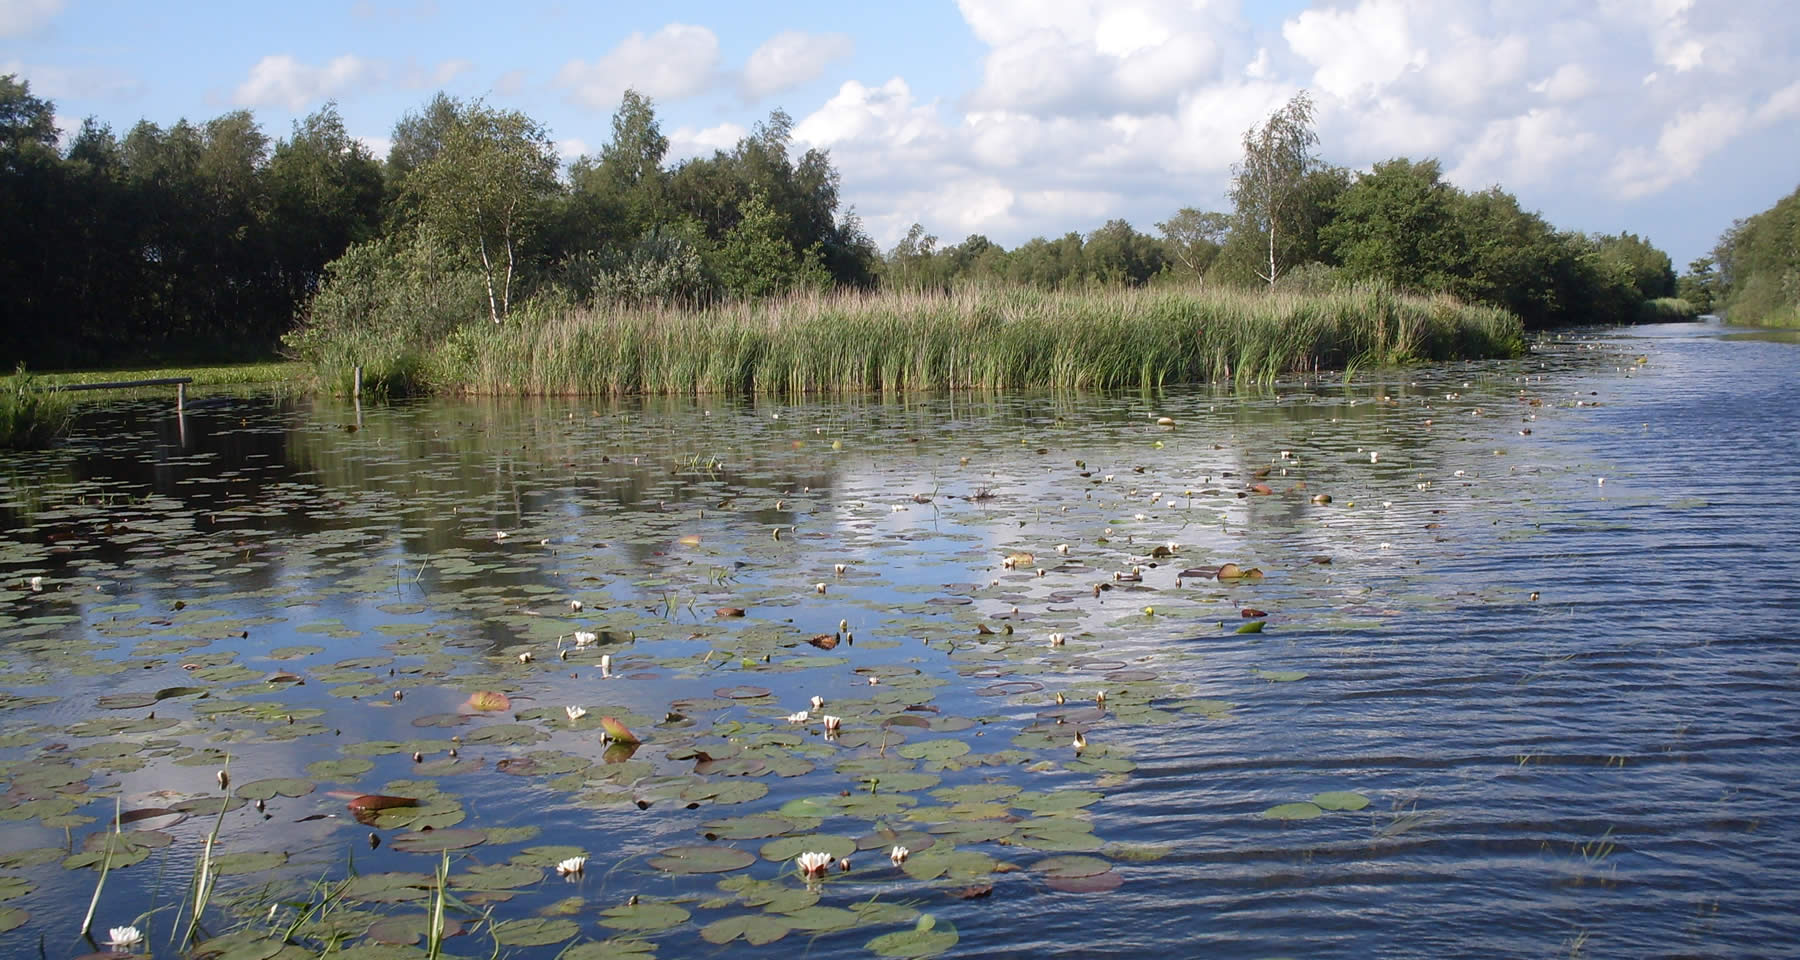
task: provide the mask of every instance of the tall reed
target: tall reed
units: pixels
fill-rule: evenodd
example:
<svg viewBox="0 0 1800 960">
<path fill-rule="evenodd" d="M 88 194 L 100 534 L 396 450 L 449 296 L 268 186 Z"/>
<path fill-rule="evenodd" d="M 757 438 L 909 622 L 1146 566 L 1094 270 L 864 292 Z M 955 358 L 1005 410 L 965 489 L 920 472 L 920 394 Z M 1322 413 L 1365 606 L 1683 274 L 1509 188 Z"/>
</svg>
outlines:
<svg viewBox="0 0 1800 960">
<path fill-rule="evenodd" d="M 1230 380 L 1269 381 L 1285 373 L 1430 360 L 1518 354 L 1524 344 L 1519 319 L 1504 311 L 1450 300 L 1406 296 L 1365 284 L 1323 294 L 1128 289 L 1082 292 L 1047 292 L 1024 288 L 970 289 L 948 294 L 907 292 L 813 294 L 700 309 L 525 307 L 506 325 L 472 324 L 414 354 L 412 368 L 436 389 L 477 394 L 780 394 L 980 388 L 1155 388 L 1179 383 Z"/>
<path fill-rule="evenodd" d="M 52 441 L 66 430 L 71 420 L 73 403 L 68 394 L 47 390 L 42 379 L 27 372 L 21 362 L 13 375 L 0 384 L 0 449 L 37 449 L 49 446 Z"/>
</svg>

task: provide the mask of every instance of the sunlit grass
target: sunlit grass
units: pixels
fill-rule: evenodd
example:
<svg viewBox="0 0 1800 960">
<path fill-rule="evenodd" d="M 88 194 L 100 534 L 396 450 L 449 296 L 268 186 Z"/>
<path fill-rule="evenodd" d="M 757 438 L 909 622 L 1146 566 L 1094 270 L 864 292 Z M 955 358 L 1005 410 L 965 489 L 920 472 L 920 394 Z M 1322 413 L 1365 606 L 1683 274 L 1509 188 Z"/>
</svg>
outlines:
<svg viewBox="0 0 1800 960">
<path fill-rule="evenodd" d="M 236 385 L 295 381 L 308 375 L 307 365 L 294 362 L 264 362 L 226 365 L 140 367 L 44 373 L 38 376 L 43 385 L 64 385 L 186 377 L 192 378 L 191 387 Z"/>
<path fill-rule="evenodd" d="M 37 449 L 46 447 L 68 427 L 73 404 L 68 395 L 44 390 L 45 379 L 27 372 L 22 363 L 13 375 L 0 381 L 0 449 Z"/>
<path fill-rule="evenodd" d="M 1638 311 L 1638 322 L 1648 323 L 1655 322 L 1689 322 L 1697 319 L 1700 311 L 1693 303 L 1681 298 L 1665 297 L 1647 300 L 1640 304 Z"/>
<path fill-rule="evenodd" d="M 1054 293 L 1015 288 L 959 291 L 955 293 L 820 294 L 696 310 L 671 308 L 522 309 L 505 325 L 473 324 L 414 354 L 381 361 L 440 390 L 479 394 L 778 394 L 949 389 L 1149 389 L 1192 382 L 1267 381 L 1293 372 L 1519 354 L 1523 342 L 1520 321 L 1504 311 L 1443 298 L 1408 297 L 1376 286 L 1316 294 L 1165 290 Z M 327 386 L 341 380 L 340 362 L 319 372 Z"/>
</svg>

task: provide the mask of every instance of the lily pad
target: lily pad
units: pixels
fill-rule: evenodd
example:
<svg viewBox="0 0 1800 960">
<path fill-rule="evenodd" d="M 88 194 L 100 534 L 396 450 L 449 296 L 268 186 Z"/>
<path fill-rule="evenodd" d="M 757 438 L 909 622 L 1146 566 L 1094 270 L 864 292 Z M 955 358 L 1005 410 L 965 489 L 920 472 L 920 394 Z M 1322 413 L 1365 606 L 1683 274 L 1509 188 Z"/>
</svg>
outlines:
<svg viewBox="0 0 1800 960">
<path fill-rule="evenodd" d="M 464 828 L 448 828 L 408 834 L 393 839 L 390 844 L 391 849 L 408 852 L 434 853 L 471 847 L 487 842 L 487 835 L 483 830 Z"/>
<path fill-rule="evenodd" d="M 926 958 L 940 955 L 956 945 L 960 938 L 952 924 L 938 921 L 933 915 L 926 914 L 919 917 L 914 929 L 886 934 L 873 938 L 865 944 L 865 948 L 880 956 L 894 958 Z"/>
<path fill-rule="evenodd" d="M 842 836 L 812 834 L 803 836 L 783 837 L 772 840 L 762 846 L 759 852 L 767 860 L 774 862 L 789 861 L 805 852 L 825 852 L 835 859 L 848 857 L 857 850 L 857 845 L 854 839 Z"/>
<path fill-rule="evenodd" d="M 1304 820 L 1311 819 L 1321 816 L 1324 811 L 1319 805 L 1309 802 L 1292 802 L 1277 805 L 1264 811 L 1262 815 L 1266 819 L 1287 820 Z"/>
<path fill-rule="evenodd" d="M 1324 810 L 1339 811 L 1354 811 L 1363 809 L 1369 805 L 1371 799 L 1359 793 L 1343 791 L 1330 791 L 1317 794 L 1312 798 L 1312 802 Z"/>
<path fill-rule="evenodd" d="M 710 943 L 722 945 L 741 938 L 751 945 L 760 946 L 780 940 L 793 929 L 779 917 L 763 913 L 751 913 L 721 919 L 708 924 L 700 930 L 701 937 Z"/>
<path fill-rule="evenodd" d="M 533 917 L 502 922 L 495 925 L 492 932 L 494 938 L 499 944 L 513 946 L 540 946 L 568 940 L 580 933 L 580 925 L 574 921 L 566 918 L 553 918 Z"/>
<path fill-rule="evenodd" d="M 688 911 L 672 903 L 656 901 L 640 901 L 634 904 L 628 904 L 601 911 L 605 919 L 600 921 L 602 925 L 617 929 L 651 932 L 669 929 L 686 922 L 691 915 Z"/>
<path fill-rule="evenodd" d="M 757 862 L 754 854 L 737 848 L 719 845 L 694 845 L 668 848 L 648 861 L 651 866 L 669 873 L 684 874 L 724 873 L 743 868 Z"/>
</svg>

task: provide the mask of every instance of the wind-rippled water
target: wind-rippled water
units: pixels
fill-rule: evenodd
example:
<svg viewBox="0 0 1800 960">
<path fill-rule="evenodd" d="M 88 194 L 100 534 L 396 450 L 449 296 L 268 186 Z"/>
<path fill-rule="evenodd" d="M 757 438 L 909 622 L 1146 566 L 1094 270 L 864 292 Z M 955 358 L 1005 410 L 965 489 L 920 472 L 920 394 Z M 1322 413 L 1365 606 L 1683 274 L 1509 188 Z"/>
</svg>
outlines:
<svg viewBox="0 0 1800 960">
<path fill-rule="evenodd" d="M 796 748 L 817 765 L 741 805 L 671 803 L 678 750 L 760 731 L 815 692 L 858 711 L 868 670 L 917 669 L 928 683 L 906 699 L 976 724 L 951 736 L 1007 762 L 919 767 L 953 786 L 1096 790 L 1105 797 L 1080 811 L 1123 883 L 1110 893 L 1062 893 L 1033 866 L 1056 853 L 1024 838 L 962 844 L 1020 868 L 986 878 L 993 892 L 967 900 L 879 865 L 826 884 L 823 904 L 900 901 L 956 927 L 955 956 L 1774 956 L 1800 953 L 1800 786 L 1800 513 L 1792 506 L 1800 454 L 1800 344 L 1675 324 L 1545 339 L 1522 361 L 1424 367 L 1246 393 L 1194 388 L 1156 396 L 923 398 L 779 404 L 430 403 L 374 408 L 225 398 L 176 422 L 151 400 L 113 404 L 89 420 L 69 451 L 18 459 L 7 470 L 8 585 L 35 571 L 70 590 L 12 591 L 3 691 L 57 698 L 0 712 L 5 760 L 28 762 L 92 714 L 95 697 L 133 687 L 128 674 L 73 671 L 46 652 L 46 636 L 181 683 L 179 658 L 223 651 L 257 672 L 339 669 L 338 677 L 272 694 L 251 683 L 235 695 L 319 709 L 336 732 L 278 743 L 197 712 L 145 766 L 95 769 L 95 795 L 200 794 L 209 748 L 230 748 L 235 779 L 291 775 L 356 743 L 440 735 L 414 720 L 459 709 L 469 665 L 503 675 L 519 706 L 611 702 L 647 718 L 645 810 L 541 777 L 446 777 L 477 826 L 539 825 L 547 841 L 585 846 L 598 868 L 574 888 L 551 879 L 495 906 L 499 918 L 526 917 L 574 891 L 582 940 L 615 936 L 594 918 L 632 893 L 685 903 L 695 920 L 653 937 L 662 957 L 751 951 L 697 940 L 696 927 L 738 909 L 711 902 L 716 878 L 659 876 L 641 857 L 702 839 L 702 823 L 862 787 L 830 764 L 873 753 L 809 740 Z M 287 850 L 295 862 L 330 869 L 367 832 L 339 819 L 295 822 L 338 801 L 291 799 L 267 822 L 232 813 L 225 847 Z M 167 632 L 155 623 L 97 643 L 120 617 L 212 595 L 248 632 L 165 654 L 129 645 Z M 0 939 L 10 953 L 76 926 L 94 877 L 54 865 L 9 871 L 37 885 L 19 899 L 34 919 Z M 596 687 L 594 663 L 521 672 L 510 658 L 582 623 L 636 637 L 612 652 L 631 680 Z M 793 934 L 761 953 L 854 956 L 892 926 Z M 765 685 L 770 702 L 696 710 L 696 726 L 655 724 L 673 704 L 729 684 Z M 452 656 L 400 649 L 397 676 L 347 662 L 430 624 Z M 855 636 L 841 665 L 780 669 L 843 619 Z M 1112 774 L 1076 765 L 1062 739 L 1074 726 L 1136 767 Z M 1369 805 L 1295 820 L 1266 814 L 1327 791 L 1353 791 Z M 66 843 L 57 828 L 0 823 L 0 852 Z M 1109 715 L 1056 726 L 1053 694 L 1088 705 L 1099 689 L 1114 698 Z M 356 791 L 416 775 L 404 755 L 379 757 Z M 131 534 L 99 536 L 87 506 L 100 501 L 132 515 Z M 359 869 L 430 870 L 435 858 L 357 852 Z M 1228 561 L 1267 571 L 1261 583 L 1216 581 L 1203 573 Z M 190 820 L 161 868 L 181 879 L 193 853 Z M 590 750 L 550 720 L 547 749 Z M 1267 612 L 1263 633 L 1236 633 L 1247 607 Z M 872 828 L 851 818 L 819 829 L 854 836 Z M 356 700 L 325 686 L 357 679 L 369 674 Z M 114 914 L 143 909 L 141 892 L 120 894 Z M 726 604 L 751 609 L 741 622 L 713 615 Z M 490 747 L 488 764 L 531 749 Z M 585 596 L 582 617 L 557 607 Z"/>
</svg>

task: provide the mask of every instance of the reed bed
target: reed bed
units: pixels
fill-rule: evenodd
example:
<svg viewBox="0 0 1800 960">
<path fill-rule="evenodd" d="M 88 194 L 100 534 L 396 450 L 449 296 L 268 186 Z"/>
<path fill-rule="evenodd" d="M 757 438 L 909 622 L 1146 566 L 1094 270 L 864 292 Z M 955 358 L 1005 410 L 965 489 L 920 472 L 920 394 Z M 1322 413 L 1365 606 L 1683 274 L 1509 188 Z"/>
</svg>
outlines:
<svg viewBox="0 0 1800 960">
<path fill-rule="evenodd" d="M 45 390 L 43 379 L 27 372 L 22 363 L 10 377 L 0 378 L 0 449 L 22 450 L 45 448 L 66 429 L 72 417 L 73 401 L 65 394 Z"/>
<path fill-rule="evenodd" d="M 1518 354 L 1524 345 L 1520 321 L 1506 311 L 1439 298 L 1408 297 L 1374 285 L 1320 294 L 1123 289 L 1095 292 L 972 289 L 953 293 L 816 294 L 699 309 L 526 307 L 506 324 L 471 324 L 419 352 L 384 350 L 383 370 L 365 371 L 365 383 L 385 380 L 388 365 L 438 391 L 499 395 L 774 394 L 962 389 L 1150 389 L 1181 383 L 1235 380 L 1265 382 L 1292 372 Z M 341 381 L 342 371 L 321 368 L 322 382 Z"/>
<path fill-rule="evenodd" d="M 1681 298 L 1666 297 L 1647 300 L 1639 305 L 1637 322 L 1642 323 L 1671 322 L 1691 322 L 1699 317 L 1699 309 L 1689 301 Z"/>
</svg>

